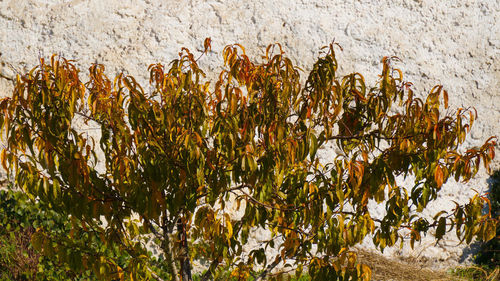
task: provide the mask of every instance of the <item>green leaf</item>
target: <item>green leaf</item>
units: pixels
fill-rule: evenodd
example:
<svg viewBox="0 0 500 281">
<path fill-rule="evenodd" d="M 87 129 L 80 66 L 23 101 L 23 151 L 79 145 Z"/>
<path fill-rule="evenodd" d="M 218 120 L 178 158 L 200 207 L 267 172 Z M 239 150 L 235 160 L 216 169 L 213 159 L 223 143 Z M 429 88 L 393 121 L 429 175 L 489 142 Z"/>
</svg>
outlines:
<svg viewBox="0 0 500 281">
<path fill-rule="evenodd" d="M 309 147 L 310 145 L 309 150 L 310 159 L 312 162 L 315 158 L 318 148 L 318 141 L 316 137 L 313 133 L 310 134 Z"/>
<path fill-rule="evenodd" d="M 31 237 L 31 242 L 35 250 L 40 251 L 42 250 L 42 247 L 44 238 L 43 234 L 37 231 Z"/>
<path fill-rule="evenodd" d="M 486 242 L 496 237 L 496 226 L 495 222 L 496 221 L 488 220 L 484 223 L 486 224 L 482 238 L 484 242 Z"/>
<path fill-rule="evenodd" d="M 440 217 L 438 223 L 436 230 L 436 232 L 435 236 L 437 240 L 441 240 L 445 233 L 446 229 L 446 218 L 444 217 Z"/>
</svg>

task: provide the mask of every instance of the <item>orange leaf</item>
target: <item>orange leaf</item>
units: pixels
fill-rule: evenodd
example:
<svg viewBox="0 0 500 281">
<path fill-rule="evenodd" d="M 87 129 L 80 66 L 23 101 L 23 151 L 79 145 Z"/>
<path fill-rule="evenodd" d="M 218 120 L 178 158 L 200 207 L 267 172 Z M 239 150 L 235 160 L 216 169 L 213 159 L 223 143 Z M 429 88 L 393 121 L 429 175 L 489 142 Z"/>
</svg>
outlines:
<svg viewBox="0 0 500 281">
<path fill-rule="evenodd" d="M 446 110 L 448 107 L 448 94 L 446 90 L 444 90 L 443 92 L 444 104 Z"/>
<path fill-rule="evenodd" d="M 438 187 L 441 187 L 443 183 L 443 173 L 442 169 L 440 165 L 439 164 L 436 168 L 434 177 Z"/>
<path fill-rule="evenodd" d="M 4 169 L 7 170 L 8 170 L 8 168 L 6 162 L 6 149 L 3 149 L 0 156 L 1 163 Z"/>
<path fill-rule="evenodd" d="M 204 40 L 204 45 L 205 53 L 206 53 L 211 50 L 211 39 L 212 38 L 208 37 Z"/>
</svg>

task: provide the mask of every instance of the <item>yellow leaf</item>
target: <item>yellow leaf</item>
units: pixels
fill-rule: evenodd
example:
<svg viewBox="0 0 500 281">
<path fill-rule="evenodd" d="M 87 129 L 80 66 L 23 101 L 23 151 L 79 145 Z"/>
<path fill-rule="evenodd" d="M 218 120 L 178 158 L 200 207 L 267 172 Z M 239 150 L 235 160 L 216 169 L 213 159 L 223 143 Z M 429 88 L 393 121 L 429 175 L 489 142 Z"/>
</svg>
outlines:
<svg viewBox="0 0 500 281">
<path fill-rule="evenodd" d="M 233 228 L 231 222 L 230 216 L 226 213 L 223 215 L 225 216 L 226 226 L 228 232 L 227 234 L 227 238 L 230 239 L 233 235 Z"/>
<path fill-rule="evenodd" d="M 361 280 L 371 280 L 372 275 L 372 271 L 371 271 L 370 267 L 362 263 L 361 268 L 362 271 Z"/>
<path fill-rule="evenodd" d="M 309 184 L 306 180 L 306 182 L 304 182 L 303 189 L 304 192 L 308 192 L 310 189 L 309 188 Z"/>
<path fill-rule="evenodd" d="M 354 268 L 356 263 L 356 260 L 357 258 L 355 253 L 350 252 L 349 254 L 348 252 L 348 256 L 347 267 L 350 268 Z"/>
<path fill-rule="evenodd" d="M 119 266 L 117 266 L 117 270 L 119 279 L 120 281 L 124 280 L 124 274 L 122 268 Z"/>
<path fill-rule="evenodd" d="M 8 168 L 6 162 L 6 149 L 3 149 L 0 155 L 0 157 L 1 163 L 4 169 L 7 170 L 8 170 Z"/>
<path fill-rule="evenodd" d="M 316 193 L 318 189 L 317 188 L 315 184 L 314 183 L 310 183 L 309 186 L 309 193 Z"/>
</svg>

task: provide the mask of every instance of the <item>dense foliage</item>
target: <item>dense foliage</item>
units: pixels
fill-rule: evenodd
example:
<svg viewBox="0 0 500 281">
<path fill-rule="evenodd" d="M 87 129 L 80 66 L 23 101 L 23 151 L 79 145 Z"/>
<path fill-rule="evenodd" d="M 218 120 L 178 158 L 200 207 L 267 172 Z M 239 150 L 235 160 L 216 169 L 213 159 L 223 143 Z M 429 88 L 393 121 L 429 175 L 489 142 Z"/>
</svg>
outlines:
<svg viewBox="0 0 500 281">
<path fill-rule="evenodd" d="M 130 255 L 116 247 L 105 244 L 101 239 L 89 239 L 89 237 L 98 238 L 84 233 L 75 236 L 73 224 L 80 222 L 76 219 L 56 212 L 40 203 L 31 201 L 24 193 L 10 189 L 0 190 L 0 280 L 5 281 L 16 280 L 35 280 L 54 281 L 67 280 L 82 281 L 99 280 L 99 274 L 79 264 L 82 260 L 78 258 L 82 253 L 86 253 L 90 256 L 98 257 L 102 260 L 101 265 L 110 262 L 115 262 L 120 266 L 126 266 L 132 260 Z M 162 268 L 160 261 L 148 253 L 151 267 L 161 275 L 169 276 Z M 41 235 L 40 230 L 51 236 Z"/>
<path fill-rule="evenodd" d="M 40 204 L 30 202 L 26 195 L 18 191 L 6 190 L 0 190 L 0 279 L 5 281 L 12 280 L 94 280 L 92 272 L 88 270 L 81 272 L 71 270 L 64 260 L 60 262 L 55 252 L 49 256 L 40 255 L 33 247 L 31 243 L 31 239 L 37 228 L 42 228 L 54 235 L 68 235 L 71 227 L 68 218 L 49 210 L 42 211 Z"/>
<path fill-rule="evenodd" d="M 3 189 L 0 193 L 0 280 L 27 280 L 32 278 L 33 274 L 37 269 L 39 255 L 35 254 L 29 246 L 30 236 L 33 231 L 32 227 L 26 227 L 26 222 L 23 218 L 24 213 L 18 214 L 13 206 L 18 199 L 7 195 Z"/>
<path fill-rule="evenodd" d="M 435 86 L 423 100 L 414 94 L 410 83 L 404 81 L 402 72 L 390 65 L 394 58 L 383 58 L 380 78 L 374 87 L 368 87 L 362 75 L 356 72 L 340 78 L 336 73 L 338 65 L 332 43 L 313 65 L 305 83 L 301 84 L 300 72 L 277 44 L 269 46 L 260 62 L 251 61 L 240 44 L 228 46 L 223 50 L 224 68 L 213 85 L 206 81 L 195 56 L 185 48 L 167 68 L 161 64 L 151 64 L 148 91 L 132 77 L 121 74 L 110 80 L 104 73 L 104 66 L 96 64 L 89 68 L 89 82 L 83 83 L 72 61 L 53 57 L 17 79 L 13 95 L 0 101 L 0 126 L 8 145 L 1 153 L 1 163 L 14 179 L 17 186 L 58 213 L 69 215 L 79 222 L 70 224 L 73 235 L 61 242 L 47 230 L 38 229 L 34 241 L 44 254 L 50 254 L 54 242 L 72 268 L 90 268 L 99 278 L 127 280 L 159 279 L 191 280 L 192 259 L 207 262 L 208 269 L 201 279 L 206 280 L 228 271 L 234 279 L 265 278 L 278 265 L 295 268 L 298 277 L 305 267 L 313 280 L 369 280 L 370 268 L 358 263 L 351 247 L 359 243 L 370 233 L 380 250 L 394 245 L 408 235 L 412 246 L 432 227 L 437 240 L 453 228 L 460 239 L 470 242 L 475 236 L 487 241 L 494 237 L 497 220 L 481 212 L 487 198 L 479 195 L 449 212 L 441 211 L 430 221 L 420 214 L 431 200 L 436 199 L 444 183 L 452 176 L 458 181 L 467 181 L 476 174 L 482 162 L 487 169 L 494 154 L 494 139 L 490 138 L 481 147 L 466 149 L 461 147 L 476 116 L 474 109 L 448 109 L 448 93 L 440 86 Z M 109 256 L 91 254 L 83 248 L 70 251 L 74 236 L 103 242 L 103 247 L 131 255 L 128 263 L 122 263 Z M 161 252 L 159 258 L 168 275 L 159 276 L 151 262 L 145 240 L 153 235 Z M 270 231 L 270 238 L 246 252 L 242 247 L 249 244 L 250 233 L 260 227 Z M 385 205 L 386 213 L 381 217 L 371 217 L 369 202 Z M 405 186 L 396 180 L 398 176 L 412 179 L 413 185 Z M 318 155 L 332 147 L 341 152 L 323 157 Z M 98 128 L 100 134 L 94 137 L 84 128 Z M 210 49 L 210 40 L 205 40 L 205 52 Z"/>
<path fill-rule="evenodd" d="M 500 227 L 497 227 L 496 236 L 492 239 L 482 245 L 480 251 L 476 257 L 475 262 L 479 264 L 489 266 L 493 268 L 500 267 Z M 491 206 L 490 206 L 493 217 L 500 218 L 500 170 L 497 170 L 491 177 L 491 182 L 490 186 L 489 195 Z"/>
</svg>

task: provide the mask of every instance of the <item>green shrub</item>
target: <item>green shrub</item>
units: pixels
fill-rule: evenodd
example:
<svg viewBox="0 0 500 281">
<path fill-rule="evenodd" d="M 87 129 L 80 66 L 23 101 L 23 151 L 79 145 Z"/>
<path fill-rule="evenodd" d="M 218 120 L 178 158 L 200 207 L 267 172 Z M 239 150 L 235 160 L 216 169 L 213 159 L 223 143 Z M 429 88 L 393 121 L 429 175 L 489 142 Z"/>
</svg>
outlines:
<svg viewBox="0 0 500 281">
<path fill-rule="evenodd" d="M 458 280 L 469 280 L 473 281 L 477 280 L 490 281 L 496 281 L 500 275 L 500 268 L 498 267 L 495 269 L 491 269 L 486 266 L 480 266 L 482 267 L 474 266 L 469 266 L 465 267 L 458 267 L 453 269 L 451 273 L 452 276 L 455 276 L 461 278 Z"/>
<path fill-rule="evenodd" d="M 69 270 L 64 264 L 60 264 L 56 261 L 43 256 L 32 247 L 31 239 L 37 228 L 42 228 L 61 233 L 70 231 L 68 225 L 62 216 L 49 210 L 42 211 L 40 204 L 32 204 L 25 194 L 9 190 L 0 190 L 0 280 L 89 280 L 90 275 L 84 272 L 78 274 Z"/>
<path fill-rule="evenodd" d="M 123 262 L 127 261 L 128 255 L 107 249 L 101 251 L 102 244 L 98 241 L 88 241 L 85 236 L 77 236 L 71 234 L 72 223 L 69 217 L 55 212 L 36 202 L 31 201 L 23 192 L 9 190 L 0 190 L 0 281 L 15 280 L 77 280 L 81 281 L 97 279 L 91 270 L 73 270 L 60 256 L 67 253 L 57 252 L 57 245 L 49 239 L 40 240 L 36 235 L 37 230 L 43 230 L 54 236 L 72 236 L 73 247 L 86 246 L 88 250 L 115 258 Z M 34 243 L 50 243 L 54 252 L 43 254 L 35 249 Z"/>
<path fill-rule="evenodd" d="M 492 268 L 500 266 L 500 228 L 497 227 L 496 233 L 496 237 L 487 242 L 482 245 L 480 250 L 475 260 L 476 264 L 485 265 Z M 489 193 L 489 197 L 491 206 L 491 212 L 494 217 L 500 217 L 500 170 L 497 170 L 491 177 L 491 189 Z"/>
</svg>

